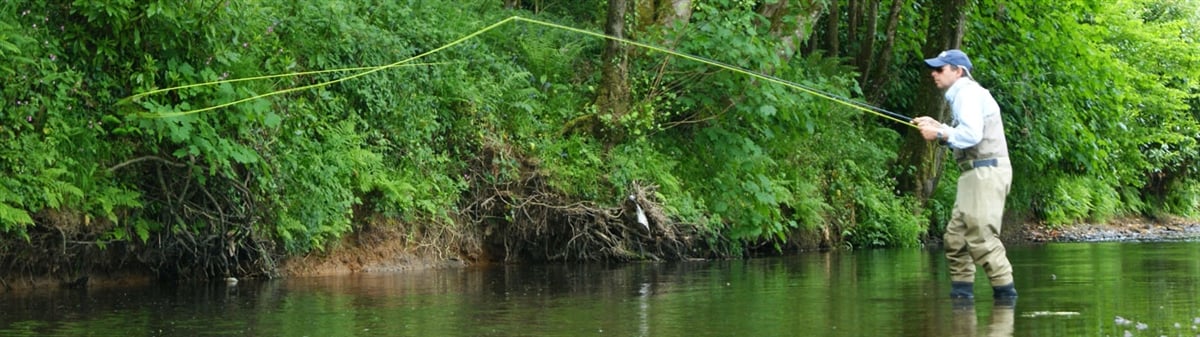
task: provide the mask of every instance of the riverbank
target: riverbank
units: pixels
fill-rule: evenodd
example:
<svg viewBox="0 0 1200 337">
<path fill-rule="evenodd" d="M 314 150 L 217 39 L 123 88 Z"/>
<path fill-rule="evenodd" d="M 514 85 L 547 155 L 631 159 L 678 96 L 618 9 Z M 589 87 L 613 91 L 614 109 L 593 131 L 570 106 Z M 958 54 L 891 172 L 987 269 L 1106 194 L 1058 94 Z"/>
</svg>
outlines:
<svg viewBox="0 0 1200 337">
<path fill-rule="evenodd" d="M 373 245 L 348 244 L 328 252 L 321 252 L 290 259 L 280 268 L 281 275 L 294 277 L 340 275 L 344 274 L 401 272 L 420 269 L 465 267 L 472 264 L 460 258 L 424 253 L 408 248 L 391 240 L 379 240 Z M 1050 228 L 1041 223 L 1025 223 L 1020 229 L 1004 235 L 1003 241 L 1015 243 L 1140 241 L 1163 241 L 1200 239 L 1200 220 L 1174 218 L 1163 220 L 1139 218 L 1122 218 L 1103 224 L 1079 224 Z"/>
<path fill-rule="evenodd" d="M 430 249 L 426 246 L 414 247 L 393 233 L 387 233 L 392 235 L 375 235 L 368 241 L 351 236 L 338 245 L 327 250 L 287 259 L 278 268 L 278 277 L 293 277 L 330 276 L 364 273 L 391 273 L 440 268 L 460 268 L 479 263 L 471 263 L 476 259 L 454 256 L 447 251 Z M 1080 224 L 1051 228 L 1039 223 L 1026 223 L 1018 230 L 1006 231 L 1003 240 L 1013 244 L 1059 242 L 1162 241 L 1200 239 L 1200 221 L 1185 219 L 1156 220 L 1152 219 L 1127 218 L 1114 220 L 1104 224 Z M 124 287 L 155 282 L 148 270 L 126 270 L 120 271 L 97 271 L 70 278 L 28 275 L 19 276 L 13 273 L 5 273 L 0 285 L 8 291 L 65 288 L 93 288 Z"/>
<path fill-rule="evenodd" d="M 1200 221 L 1183 219 L 1176 219 L 1158 220 L 1133 218 L 1115 220 L 1105 224 L 1078 224 L 1053 228 L 1049 228 L 1040 224 L 1027 224 L 1021 236 L 1025 240 L 1032 242 L 1097 242 L 1120 241 L 1161 241 L 1195 239 L 1200 237 Z"/>
</svg>

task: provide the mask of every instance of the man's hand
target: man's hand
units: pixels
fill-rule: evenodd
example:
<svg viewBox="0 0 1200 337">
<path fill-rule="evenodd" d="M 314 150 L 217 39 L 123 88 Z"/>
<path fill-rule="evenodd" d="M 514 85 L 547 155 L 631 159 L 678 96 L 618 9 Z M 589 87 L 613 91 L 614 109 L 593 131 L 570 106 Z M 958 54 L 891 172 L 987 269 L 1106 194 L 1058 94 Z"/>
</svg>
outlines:
<svg viewBox="0 0 1200 337">
<path fill-rule="evenodd" d="M 946 136 L 940 132 L 945 128 L 941 123 L 934 119 L 926 116 L 921 116 L 912 119 L 912 123 L 917 125 L 924 139 L 930 141 L 935 140 L 942 141 Z"/>
<path fill-rule="evenodd" d="M 938 123 L 936 120 L 930 117 L 924 116 L 920 116 L 912 119 L 911 122 L 912 123 L 919 126 L 930 123 Z"/>
</svg>

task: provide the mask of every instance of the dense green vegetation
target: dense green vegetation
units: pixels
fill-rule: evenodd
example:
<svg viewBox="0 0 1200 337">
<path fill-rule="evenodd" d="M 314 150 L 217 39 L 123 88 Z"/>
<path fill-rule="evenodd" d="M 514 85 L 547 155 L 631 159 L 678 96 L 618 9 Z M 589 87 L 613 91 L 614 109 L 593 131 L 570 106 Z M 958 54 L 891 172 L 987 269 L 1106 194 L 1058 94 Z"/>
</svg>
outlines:
<svg viewBox="0 0 1200 337">
<path fill-rule="evenodd" d="M 0 118 L 0 267 L 41 273 L 87 269 L 94 252 L 147 266 L 165 277 L 272 273 L 278 259 L 334 247 L 352 233 L 386 231 L 415 246 L 438 245 L 442 253 L 505 259 L 630 259 L 743 254 L 792 246 L 909 246 L 938 233 L 953 199 L 953 179 L 945 179 L 929 197 L 911 194 L 896 177 L 915 169 L 898 154 L 912 129 L 825 99 L 707 65 L 637 48 L 628 48 L 628 110 L 597 108 L 606 41 L 566 30 L 513 22 L 417 60 L 360 76 L 364 71 L 426 53 L 514 14 L 601 32 L 607 1 L 354 1 L 14 1 L 0 3 L 0 76 L 4 77 Z M 976 78 L 992 90 L 1004 109 L 1017 178 L 1008 203 L 1017 216 L 1056 225 L 1126 216 L 1196 216 L 1200 208 L 1200 184 L 1196 184 L 1200 111 L 1199 2 L 1142 0 L 1041 2 L 1030 0 L 967 2 L 963 46 L 977 66 Z M 925 83 L 922 46 L 936 21 L 927 10 L 948 1 L 683 1 L 691 11 L 673 24 L 644 11 L 664 1 L 632 1 L 626 16 L 628 38 L 756 71 L 915 116 L 913 93 Z M 648 212 L 651 232 L 634 233 L 630 195 Z M 278 74 L 293 74 L 152 93 L 162 88 Z M 211 110 L 182 113 L 294 88 L 300 89 Z M 864 17 L 880 27 L 894 15 L 888 34 L 857 23 Z"/>
<path fill-rule="evenodd" d="M 980 57 L 987 62 L 1013 66 L 988 68 L 980 74 L 1007 106 L 1009 131 L 1018 139 L 1011 146 L 1021 165 L 1025 187 L 1016 189 L 1012 200 L 1030 200 L 1023 205 L 1051 224 L 1064 224 L 1082 220 L 1103 221 L 1114 216 L 1130 214 L 1195 216 L 1200 202 L 1196 181 L 1200 109 L 1197 99 L 1200 90 L 1197 48 L 1198 8 L 1195 1 L 1120 1 L 1051 6 L 1038 3 L 1026 7 L 981 5 L 976 10 L 978 33 L 968 38 L 968 44 L 994 45 L 998 48 L 980 50 Z"/>
</svg>

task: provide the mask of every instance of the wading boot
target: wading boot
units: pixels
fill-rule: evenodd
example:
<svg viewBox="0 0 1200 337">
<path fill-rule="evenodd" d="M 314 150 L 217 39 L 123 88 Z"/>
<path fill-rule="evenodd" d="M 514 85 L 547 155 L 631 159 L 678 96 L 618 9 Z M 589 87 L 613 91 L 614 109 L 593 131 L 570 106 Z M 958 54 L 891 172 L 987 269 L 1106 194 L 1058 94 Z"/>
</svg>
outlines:
<svg viewBox="0 0 1200 337">
<path fill-rule="evenodd" d="M 954 281 L 951 285 L 950 297 L 954 299 L 973 299 L 973 282 L 962 282 Z"/>
<path fill-rule="evenodd" d="M 1018 296 L 1013 284 L 1011 282 L 1010 284 L 1001 286 L 993 286 L 993 296 L 995 300 L 995 305 L 1001 307 L 1014 307 Z"/>
<path fill-rule="evenodd" d="M 1000 286 L 993 286 L 993 297 L 996 299 L 1014 299 L 1018 297 L 1018 295 L 1014 287 L 1013 283 L 1008 284 Z"/>
</svg>

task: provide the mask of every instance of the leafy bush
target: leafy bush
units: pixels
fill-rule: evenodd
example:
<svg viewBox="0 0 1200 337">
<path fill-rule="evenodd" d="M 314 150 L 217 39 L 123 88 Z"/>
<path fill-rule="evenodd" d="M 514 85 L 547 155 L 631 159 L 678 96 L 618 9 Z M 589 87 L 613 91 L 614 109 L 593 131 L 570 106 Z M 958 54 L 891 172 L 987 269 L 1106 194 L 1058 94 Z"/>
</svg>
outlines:
<svg viewBox="0 0 1200 337">
<path fill-rule="evenodd" d="M 1126 206 L 1116 188 L 1103 180 L 1089 177 L 1067 177 L 1053 180 L 1058 183 L 1051 190 L 1053 194 L 1043 198 L 1043 217 L 1048 225 L 1053 226 L 1069 225 L 1081 221 L 1091 221 L 1103 223 L 1114 217 L 1127 214 L 1132 208 Z"/>
<path fill-rule="evenodd" d="M 965 45 L 977 64 L 992 65 L 978 68 L 975 76 L 992 89 L 1004 110 L 1016 175 L 1031 182 L 1014 184 L 1015 210 L 1041 209 L 1049 223 L 1062 224 L 1088 220 L 1101 220 L 1131 210 L 1143 210 L 1143 201 L 1161 200 L 1188 192 L 1167 188 L 1184 186 L 1172 183 L 1194 173 L 1198 121 L 1188 102 L 1198 92 L 1193 80 L 1200 59 L 1194 52 L 1196 38 L 1178 32 L 1195 28 L 1195 4 L 1184 2 L 1138 1 L 1097 2 L 1071 1 L 1050 8 L 1037 1 L 1016 1 L 999 6 L 992 4 L 977 5 Z M 1130 188 L 1143 189 L 1143 198 L 1125 191 Z M 1157 56 L 1151 59 L 1143 56 L 1152 49 Z M 1116 206 L 1119 199 L 1130 206 Z M 1026 43 L 1032 41 L 1055 41 L 1051 43 Z"/>
<path fill-rule="evenodd" d="M 1200 184 L 1193 179 L 1188 179 L 1173 183 L 1177 185 L 1168 186 L 1174 192 L 1167 196 L 1163 202 L 1162 211 L 1168 214 L 1189 217 L 1195 217 L 1200 215 Z"/>
</svg>

